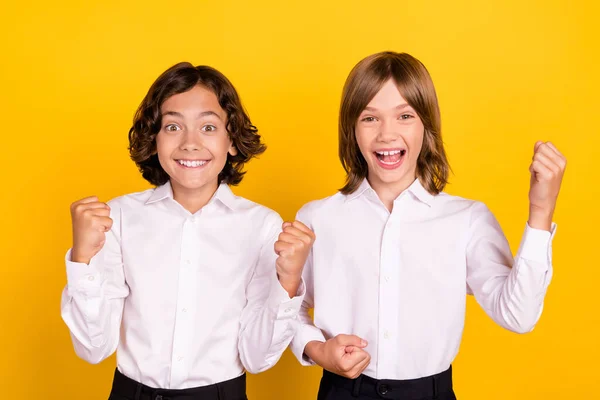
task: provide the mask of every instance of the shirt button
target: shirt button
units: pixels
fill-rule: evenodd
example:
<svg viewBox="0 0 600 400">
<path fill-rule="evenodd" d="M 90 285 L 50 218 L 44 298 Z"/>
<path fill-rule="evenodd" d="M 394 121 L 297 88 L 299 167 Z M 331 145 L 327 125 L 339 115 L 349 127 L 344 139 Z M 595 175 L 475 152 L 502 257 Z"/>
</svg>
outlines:
<svg viewBox="0 0 600 400">
<path fill-rule="evenodd" d="M 187 311 L 187 308 L 183 308 L 182 311 L 184 313 L 188 312 Z"/>
<path fill-rule="evenodd" d="M 287 308 L 283 311 L 285 311 L 285 313 L 289 313 L 293 311 L 293 309 L 291 308 Z"/>
<path fill-rule="evenodd" d="M 190 219 L 190 220 L 192 223 L 196 222 L 196 217 L 194 216 L 193 215 Z"/>
<path fill-rule="evenodd" d="M 181 357 L 180 355 L 177 359 L 178 361 L 182 361 L 183 359 L 182 355 Z"/>
<path fill-rule="evenodd" d="M 389 276 L 385 276 L 384 278 L 386 282 L 389 282 L 390 279 Z"/>
<path fill-rule="evenodd" d="M 186 263 L 186 264 L 190 265 L 191 263 L 191 262 L 189 259 L 185 261 Z"/>
<path fill-rule="evenodd" d="M 389 335 L 391 334 L 387 331 L 384 332 L 384 337 L 385 339 L 389 339 L 391 335 Z"/>
<path fill-rule="evenodd" d="M 89 275 L 87 279 L 90 281 L 94 281 L 95 279 L 96 278 L 92 275 Z"/>
</svg>

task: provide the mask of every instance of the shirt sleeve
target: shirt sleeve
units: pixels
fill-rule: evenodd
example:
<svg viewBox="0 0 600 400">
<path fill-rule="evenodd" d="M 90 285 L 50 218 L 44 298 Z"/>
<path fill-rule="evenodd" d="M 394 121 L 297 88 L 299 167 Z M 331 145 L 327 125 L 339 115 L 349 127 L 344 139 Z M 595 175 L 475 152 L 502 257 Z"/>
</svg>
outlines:
<svg viewBox="0 0 600 400">
<path fill-rule="evenodd" d="M 67 277 L 67 284 L 62 293 L 61 304 L 61 316 L 69 329 L 76 354 L 83 359 L 94 364 L 98 363 L 110 356 L 117 348 L 123 310 L 124 300 L 129 294 L 129 289 L 125 281 L 120 244 L 120 210 L 115 204 L 110 204 L 113 223 L 112 229 L 106 233 L 106 241 L 103 247 L 91 260 L 90 264 L 71 262 L 71 249 L 67 253 L 65 258 Z"/>
<path fill-rule="evenodd" d="M 306 286 L 306 293 L 299 312 L 299 325 L 290 346 L 293 353 L 301 364 L 305 366 L 315 365 L 315 362 L 303 352 L 307 344 L 312 341 L 318 341 L 325 342 L 326 339 L 321 330 L 314 325 L 313 319 L 308 312 L 314 308 L 314 288 L 313 257 L 313 249 L 311 249 L 303 270 L 303 279 Z M 307 214 L 307 208 L 305 207 L 298 212 L 296 219 L 302 222 L 310 228 L 313 229 Z M 318 240 L 318 233 L 315 232 L 317 236 L 316 240 Z"/>
<path fill-rule="evenodd" d="M 497 221 L 489 209 L 481 203 L 475 203 L 472 209 L 469 238 L 466 257 L 467 265 L 467 288 L 469 293 L 474 295 L 477 301 L 489 316 L 497 323 L 507 329 L 519 333 L 531 332 L 541 316 L 545 295 L 552 276 L 552 241 L 557 227 L 553 223 L 551 232 L 534 229 L 526 225 L 517 255 L 513 258 L 509 245 Z"/>
<path fill-rule="evenodd" d="M 268 227 L 253 275 L 246 289 L 247 303 L 242 313 L 238 347 L 242 363 L 248 372 L 257 373 L 267 370 L 276 364 L 291 341 L 298 324 L 298 313 L 305 293 L 304 282 L 301 283 L 296 296 L 290 299 L 287 291 L 283 289 L 278 279 L 276 269 L 276 262 L 277 256 L 274 249 L 283 222 L 279 216 L 274 213 L 264 225 Z"/>
</svg>

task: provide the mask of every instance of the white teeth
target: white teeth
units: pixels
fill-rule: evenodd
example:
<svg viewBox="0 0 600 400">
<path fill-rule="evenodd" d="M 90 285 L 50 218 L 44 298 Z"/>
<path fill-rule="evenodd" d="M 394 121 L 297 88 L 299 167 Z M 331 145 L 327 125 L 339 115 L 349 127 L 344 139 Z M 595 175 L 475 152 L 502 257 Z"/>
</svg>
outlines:
<svg viewBox="0 0 600 400">
<path fill-rule="evenodd" d="M 207 163 L 208 162 L 204 160 L 198 161 L 178 160 L 179 164 L 188 167 L 193 168 L 201 166 Z"/>
<path fill-rule="evenodd" d="M 399 150 L 394 150 L 392 151 L 376 151 L 377 154 L 384 156 L 400 154 L 403 151 Z"/>
</svg>

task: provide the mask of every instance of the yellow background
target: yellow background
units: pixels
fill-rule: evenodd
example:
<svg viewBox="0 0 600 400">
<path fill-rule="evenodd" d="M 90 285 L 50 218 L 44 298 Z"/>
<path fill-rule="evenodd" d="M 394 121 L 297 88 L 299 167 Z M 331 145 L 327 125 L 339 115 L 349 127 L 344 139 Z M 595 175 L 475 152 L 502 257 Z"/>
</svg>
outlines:
<svg viewBox="0 0 600 400">
<path fill-rule="evenodd" d="M 600 222 L 598 178 L 600 101 L 598 7 L 594 1 L 505 0 L 483 1 L 303 1 L 298 3 L 241 1 L 141 1 L 51 2 L 37 0 L 2 3 L 0 86 L 2 121 L 0 144 L 2 234 L 0 397 L 14 399 L 107 399 L 115 358 L 94 366 L 77 359 L 59 312 L 60 293 L 65 282 L 63 257 L 71 241 L 69 203 L 92 193 L 104 200 L 148 187 L 127 155 L 127 134 L 134 111 L 154 79 L 166 68 L 181 60 L 217 67 L 232 80 L 270 149 L 259 160 L 251 162 L 245 182 L 233 191 L 275 209 L 289 219 L 304 202 L 331 194 L 342 185 L 344 175 L 337 158 L 337 113 L 342 85 L 351 67 L 367 54 L 387 49 L 409 52 L 424 62 L 433 76 L 441 103 L 444 137 L 454 174 L 447 192 L 484 201 L 496 213 L 515 251 L 527 217 L 528 167 L 535 139 L 553 140 L 568 158 L 569 163 L 555 218 L 559 226 L 554 243 L 555 272 L 541 320 L 533 333 L 519 337 L 495 325 L 470 298 L 464 340 L 455 365 L 456 392 L 461 400 L 598 398 L 600 339 L 598 235 Z M 320 369 L 300 367 L 288 351 L 275 369 L 249 379 L 249 399 L 315 399 Z"/>
</svg>

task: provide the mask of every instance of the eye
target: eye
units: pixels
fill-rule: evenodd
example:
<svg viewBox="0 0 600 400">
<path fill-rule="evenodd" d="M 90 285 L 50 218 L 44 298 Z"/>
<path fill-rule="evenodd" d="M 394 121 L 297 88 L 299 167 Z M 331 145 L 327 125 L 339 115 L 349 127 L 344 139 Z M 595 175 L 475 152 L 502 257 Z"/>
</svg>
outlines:
<svg viewBox="0 0 600 400">
<path fill-rule="evenodd" d="M 362 117 L 361 121 L 366 122 L 374 122 L 376 120 L 375 117 L 368 116 L 363 118 Z"/>
<path fill-rule="evenodd" d="M 164 127 L 165 131 L 170 132 L 174 132 L 180 130 L 180 127 L 175 124 L 169 124 Z"/>
<path fill-rule="evenodd" d="M 413 116 L 409 114 L 402 114 L 400 117 L 400 119 L 405 120 L 412 118 L 413 118 Z"/>
<path fill-rule="evenodd" d="M 210 124 L 202 127 L 202 130 L 206 132 L 213 132 L 217 130 L 216 126 Z"/>
</svg>

